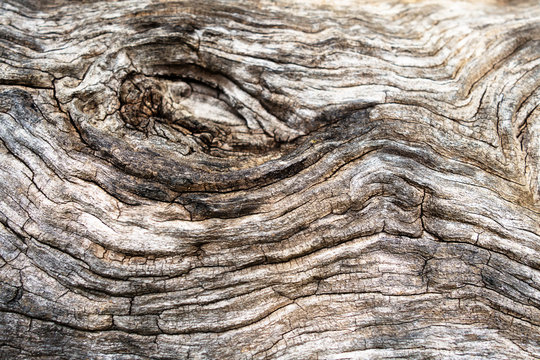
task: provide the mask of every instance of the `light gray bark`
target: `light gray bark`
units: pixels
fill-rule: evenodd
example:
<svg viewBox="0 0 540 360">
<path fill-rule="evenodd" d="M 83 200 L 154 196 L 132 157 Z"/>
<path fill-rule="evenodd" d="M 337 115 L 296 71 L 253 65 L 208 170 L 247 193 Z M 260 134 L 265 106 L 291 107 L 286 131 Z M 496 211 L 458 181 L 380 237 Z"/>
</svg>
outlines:
<svg viewBox="0 0 540 360">
<path fill-rule="evenodd" d="M 538 359 L 540 355 L 540 7 L 536 1 L 406 1 L 296 2 L 289 0 L 251 2 L 201 1 L 36 2 L 7 0 L 0 3 L 0 353 L 1 359 L 298 359 L 389 358 Z"/>
</svg>

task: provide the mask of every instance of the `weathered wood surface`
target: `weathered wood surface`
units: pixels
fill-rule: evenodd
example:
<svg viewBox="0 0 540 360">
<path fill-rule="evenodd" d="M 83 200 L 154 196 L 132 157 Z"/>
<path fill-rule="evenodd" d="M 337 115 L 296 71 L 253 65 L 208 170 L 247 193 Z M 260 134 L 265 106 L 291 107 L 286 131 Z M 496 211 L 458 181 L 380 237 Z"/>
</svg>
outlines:
<svg viewBox="0 0 540 360">
<path fill-rule="evenodd" d="M 361 1 L 348 3 L 273 1 L 249 2 L 184 1 L 44 2 L 6 0 L 0 4 L 0 351 L 1 359 L 200 359 L 397 358 L 538 359 L 540 355 L 540 7 L 537 2 Z"/>
</svg>

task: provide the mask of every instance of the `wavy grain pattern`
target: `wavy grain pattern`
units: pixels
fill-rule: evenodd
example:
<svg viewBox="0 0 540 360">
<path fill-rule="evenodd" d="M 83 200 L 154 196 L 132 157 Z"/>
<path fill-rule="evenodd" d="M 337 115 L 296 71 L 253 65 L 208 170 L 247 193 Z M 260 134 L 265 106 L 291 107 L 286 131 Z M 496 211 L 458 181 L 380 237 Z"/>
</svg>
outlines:
<svg viewBox="0 0 540 360">
<path fill-rule="evenodd" d="M 0 357 L 7 359 L 298 359 L 391 358 L 536 359 L 540 358 L 540 7 L 535 1 L 373 1 L 344 3 L 276 1 L 247 2 L 205 1 L 154 2 L 148 1 L 88 2 L 7 0 L 0 4 Z"/>
</svg>

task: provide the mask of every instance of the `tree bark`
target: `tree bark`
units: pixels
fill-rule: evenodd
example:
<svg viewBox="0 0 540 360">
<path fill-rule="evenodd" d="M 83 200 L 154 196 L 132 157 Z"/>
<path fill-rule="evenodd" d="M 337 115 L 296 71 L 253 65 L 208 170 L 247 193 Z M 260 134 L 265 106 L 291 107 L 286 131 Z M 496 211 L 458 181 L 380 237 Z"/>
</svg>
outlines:
<svg viewBox="0 0 540 360">
<path fill-rule="evenodd" d="M 331 359 L 360 358 L 539 359 L 540 353 L 540 8 L 536 1 L 428 1 L 296 2 L 292 0 L 235 1 L 144 1 L 92 2 L 7 0 L 0 3 L 0 353 L 1 359 Z"/>
</svg>

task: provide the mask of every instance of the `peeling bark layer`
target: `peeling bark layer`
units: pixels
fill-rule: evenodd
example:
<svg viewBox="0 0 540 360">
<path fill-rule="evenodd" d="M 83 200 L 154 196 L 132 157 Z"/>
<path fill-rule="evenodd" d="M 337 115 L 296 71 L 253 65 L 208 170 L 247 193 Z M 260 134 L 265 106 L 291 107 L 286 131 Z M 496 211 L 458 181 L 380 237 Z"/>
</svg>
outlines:
<svg viewBox="0 0 540 360">
<path fill-rule="evenodd" d="M 536 359 L 540 356 L 540 7 L 534 2 L 367 1 L 356 4 L 295 3 L 290 1 L 234 2 L 42 2 L 8 0 L 0 3 L 0 358 L 131 359 L 462 358 Z"/>
</svg>

